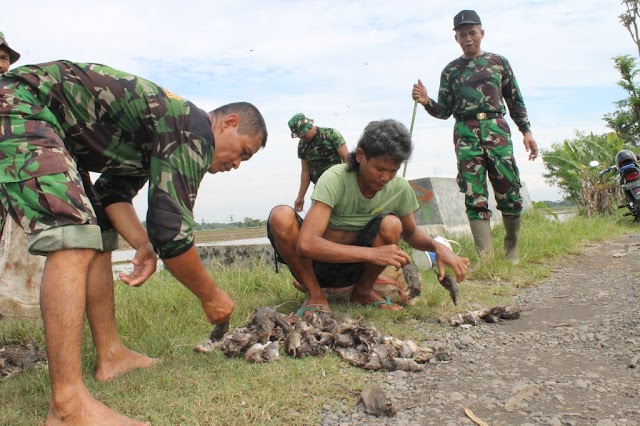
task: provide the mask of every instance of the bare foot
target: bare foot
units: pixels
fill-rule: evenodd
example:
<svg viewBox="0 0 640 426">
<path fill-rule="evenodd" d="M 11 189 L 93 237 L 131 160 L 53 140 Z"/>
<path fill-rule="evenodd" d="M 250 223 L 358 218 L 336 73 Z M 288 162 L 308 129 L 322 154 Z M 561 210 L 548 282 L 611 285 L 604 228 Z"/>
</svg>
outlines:
<svg viewBox="0 0 640 426">
<path fill-rule="evenodd" d="M 45 422 L 45 426 L 68 425 L 97 425 L 130 426 L 142 426 L 150 424 L 142 422 L 120 415 L 92 397 L 87 391 L 82 391 L 82 396 L 78 396 L 67 399 L 61 404 L 52 404 Z"/>
<path fill-rule="evenodd" d="M 328 302 L 326 298 L 322 297 L 314 298 L 307 296 L 301 307 L 297 312 L 299 315 L 303 316 L 310 312 L 317 311 L 332 313 Z"/>
<path fill-rule="evenodd" d="M 161 358 L 152 358 L 124 347 L 122 349 L 111 353 L 103 359 L 99 359 L 95 377 L 99 381 L 109 381 L 134 369 L 141 368 L 147 368 L 157 363 L 163 362 Z"/>
<path fill-rule="evenodd" d="M 373 291 L 369 293 L 363 294 L 359 294 L 354 291 L 351 295 L 350 300 L 353 303 L 369 306 L 372 306 L 384 310 L 390 310 L 394 311 L 403 310 L 402 306 L 392 302 L 389 304 L 386 299 L 379 295 Z"/>
</svg>

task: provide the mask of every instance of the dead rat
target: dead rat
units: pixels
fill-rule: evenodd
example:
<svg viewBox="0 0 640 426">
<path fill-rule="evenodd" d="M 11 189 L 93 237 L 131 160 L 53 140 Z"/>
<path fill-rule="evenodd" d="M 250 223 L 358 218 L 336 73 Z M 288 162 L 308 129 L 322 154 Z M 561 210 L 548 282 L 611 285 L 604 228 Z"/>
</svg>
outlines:
<svg viewBox="0 0 640 426">
<path fill-rule="evenodd" d="M 348 392 L 359 396 L 365 407 L 365 412 L 377 416 L 383 415 L 391 417 L 396 415 L 397 411 L 391 402 L 386 402 L 386 398 L 381 386 L 376 383 L 369 383 L 364 385 L 364 386 L 361 392 L 352 391 L 340 384 L 337 384 Z"/>
<path fill-rule="evenodd" d="M 453 302 L 457 307 L 458 302 L 458 298 L 459 294 L 457 282 L 456 282 L 455 278 L 447 274 L 446 273 L 442 281 L 439 281 L 442 286 L 449 291 L 450 296 Z"/>
</svg>

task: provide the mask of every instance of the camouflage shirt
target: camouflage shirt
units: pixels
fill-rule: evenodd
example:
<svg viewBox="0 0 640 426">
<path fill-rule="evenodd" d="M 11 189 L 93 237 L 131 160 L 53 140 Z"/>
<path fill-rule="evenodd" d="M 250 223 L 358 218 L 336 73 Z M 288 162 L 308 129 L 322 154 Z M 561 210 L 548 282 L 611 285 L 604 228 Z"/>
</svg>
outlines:
<svg viewBox="0 0 640 426">
<path fill-rule="evenodd" d="M 511 117 L 519 129 L 523 134 L 531 130 L 525 105 L 512 69 L 507 59 L 501 55 L 485 52 L 480 57 L 472 59 L 458 58 L 447 65 L 441 73 L 440 85 L 437 102 L 431 101 L 425 107 L 428 113 L 436 118 L 447 119 L 453 114 L 458 121 L 466 114 L 486 113 L 493 112 L 505 114 L 505 106 L 502 99 L 506 102 Z"/>
<path fill-rule="evenodd" d="M 329 168 L 334 165 L 341 163 L 341 159 L 337 152 L 338 148 L 345 144 L 345 140 L 339 132 L 331 128 L 321 128 L 316 126 L 317 132 L 313 139 L 307 142 L 300 140 L 298 147 L 298 158 L 309 162 L 311 173 L 311 182 L 316 183 L 319 177 Z"/>
<path fill-rule="evenodd" d="M 46 121 L 63 140 L 65 147 L 74 158 L 80 171 L 102 173 L 94 185 L 104 206 L 117 202 L 129 202 L 145 184 L 149 181 L 147 223 L 149 238 L 161 258 L 171 258 L 183 253 L 193 246 L 193 208 L 198 188 L 213 159 L 214 143 L 209 115 L 188 101 L 142 78 L 99 64 L 83 64 L 63 61 L 18 67 L 0 78 L 0 121 L 5 114 L 20 114 L 30 119 Z M 46 154 L 57 149 L 48 138 L 29 138 L 27 149 L 22 139 L 4 140 L 0 166 L 2 181 L 18 181 L 41 175 L 63 171 L 63 165 L 46 162 L 47 158 L 60 157 Z M 28 161 L 37 154 L 38 163 Z M 6 146 L 11 141 L 15 147 Z"/>
</svg>

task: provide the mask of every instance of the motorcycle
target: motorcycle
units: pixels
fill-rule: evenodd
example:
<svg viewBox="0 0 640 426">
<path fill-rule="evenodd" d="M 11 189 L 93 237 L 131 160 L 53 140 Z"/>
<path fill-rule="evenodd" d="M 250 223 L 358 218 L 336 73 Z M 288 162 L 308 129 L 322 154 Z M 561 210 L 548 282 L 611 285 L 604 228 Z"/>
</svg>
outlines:
<svg viewBox="0 0 640 426">
<path fill-rule="evenodd" d="M 633 216 L 635 222 L 640 222 L 640 166 L 638 163 L 638 159 L 632 151 L 628 150 L 620 150 L 615 157 L 615 164 L 599 173 L 600 176 L 613 171 L 617 173 L 615 180 L 623 191 L 625 198 L 625 203 L 617 207 L 619 208 L 626 208 L 630 211 L 624 214 L 626 216 Z"/>
</svg>

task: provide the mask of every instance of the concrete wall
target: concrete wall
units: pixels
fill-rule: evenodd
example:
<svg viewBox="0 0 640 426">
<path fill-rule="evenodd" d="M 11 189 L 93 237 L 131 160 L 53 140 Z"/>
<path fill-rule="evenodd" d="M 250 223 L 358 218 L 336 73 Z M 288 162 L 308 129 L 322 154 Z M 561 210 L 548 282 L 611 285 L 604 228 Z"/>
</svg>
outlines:
<svg viewBox="0 0 640 426">
<path fill-rule="evenodd" d="M 466 215 L 464 201 L 464 194 L 460 192 L 455 178 L 445 178 L 429 177 L 409 181 L 419 202 L 419 208 L 415 213 L 417 225 L 431 236 L 448 234 L 449 235 L 470 235 L 469 223 Z M 494 212 L 491 220 L 492 226 L 502 222 L 501 212 L 496 208 L 496 203 L 492 189 L 489 184 L 489 208 Z M 532 209 L 532 203 L 525 183 L 521 190 L 525 210 Z"/>
</svg>

